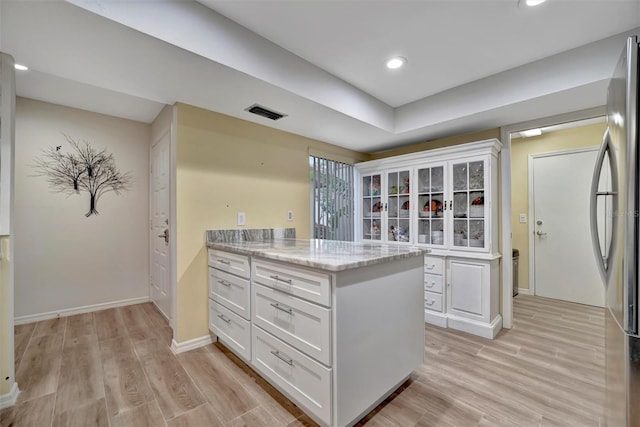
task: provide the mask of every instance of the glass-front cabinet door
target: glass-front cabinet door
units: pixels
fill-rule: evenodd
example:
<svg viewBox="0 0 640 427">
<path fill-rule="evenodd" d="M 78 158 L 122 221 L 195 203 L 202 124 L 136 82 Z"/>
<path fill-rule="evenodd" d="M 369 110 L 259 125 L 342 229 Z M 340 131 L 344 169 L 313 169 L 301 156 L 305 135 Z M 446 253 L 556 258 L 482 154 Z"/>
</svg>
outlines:
<svg viewBox="0 0 640 427">
<path fill-rule="evenodd" d="M 386 226 L 387 241 L 392 242 L 412 242 L 411 227 L 411 187 L 410 183 L 411 177 L 411 169 L 387 172 L 386 187 Z"/>
<path fill-rule="evenodd" d="M 453 225 L 452 248 L 472 248 L 485 249 L 486 220 L 485 197 L 485 183 L 487 179 L 485 172 L 485 160 L 453 162 L 451 168 L 451 181 L 453 205 L 452 204 Z"/>
<path fill-rule="evenodd" d="M 381 224 L 383 208 L 381 189 L 381 174 L 373 174 L 362 176 L 362 217 L 363 215 L 362 236 L 362 240 L 381 240 L 381 232 L 382 228 Z"/>
<path fill-rule="evenodd" d="M 416 185 L 418 205 L 417 208 L 418 213 L 417 226 L 417 243 L 441 247 L 445 245 L 445 239 L 447 228 L 447 224 L 444 216 L 446 207 L 445 192 L 445 166 L 443 164 L 417 169 L 417 187 Z"/>
</svg>

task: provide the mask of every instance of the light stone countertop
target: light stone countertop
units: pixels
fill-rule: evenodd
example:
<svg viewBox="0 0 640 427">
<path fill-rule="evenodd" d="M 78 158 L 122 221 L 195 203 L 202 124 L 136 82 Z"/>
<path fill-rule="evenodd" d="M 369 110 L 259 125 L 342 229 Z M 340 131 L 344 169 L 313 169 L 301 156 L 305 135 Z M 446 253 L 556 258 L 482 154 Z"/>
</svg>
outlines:
<svg viewBox="0 0 640 427">
<path fill-rule="evenodd" d="M 212 249 L 216 249 L 290 263 L 322 270 L 335 272 L 382 263 L 394 260 L 419 256 L 429 252 L 429 250 L 407 246 L 361 243 L 315 239 L 277 239 L 269 241 L 215 242 L 209 242 L 207 246 Z"/>
</svg>

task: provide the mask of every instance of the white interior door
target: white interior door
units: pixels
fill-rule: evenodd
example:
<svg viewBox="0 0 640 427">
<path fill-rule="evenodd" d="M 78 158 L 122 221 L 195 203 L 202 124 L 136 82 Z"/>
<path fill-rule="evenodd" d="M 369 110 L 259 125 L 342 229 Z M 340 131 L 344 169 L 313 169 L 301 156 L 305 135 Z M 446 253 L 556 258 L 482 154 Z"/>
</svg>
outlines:
<svg viewBox="0 0 640 427">
<path fill-rule="evenodd" d="M 562 152 L 533 156 L 530 162 L 530 179 L 532 195 L 531 238 L 533 248 L 532 287 L 536 295 L 596 306 L 604 306 L 605 300 L 604 286 L 599 274 L 593 252 L 590 233 L 589 200 L 591 180 L 597 154 L 597 148 Z"/>
<path fill-rule="evenodd" d="M 151 157 L 151 248 L 152 252 L 151 259 L 151 300 L 172 324 L 172 313 L 173 297 L 171 284 L 169 238 L 170 180 L 170 131 L 168 130 L 155 143 L 152 148 Z"/>
</svg>

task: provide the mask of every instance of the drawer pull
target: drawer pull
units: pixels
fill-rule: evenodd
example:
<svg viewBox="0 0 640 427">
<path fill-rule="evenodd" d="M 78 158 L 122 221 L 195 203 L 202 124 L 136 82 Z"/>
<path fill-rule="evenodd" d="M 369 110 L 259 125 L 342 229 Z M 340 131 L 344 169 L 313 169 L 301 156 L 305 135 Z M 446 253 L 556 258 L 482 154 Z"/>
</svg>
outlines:
<svg viewBox="0 0 640 427">
<path fill-rule="evenodd" d="M 274 355 L 274 356 L 288 364 L 288 365 L 293 366 L 293 360 L 287 358 L 282 355 L 281 355 L 279 351 L 270 351 L 270 353 Z"/>
<path fill-rule="evenodd" d="M 431 284 L 427 283 L 427 287 L 430 288 L 434 287 L 435 286 L 435 282 L 431 282 Z"/>
<path fill-rule="evenodd" d="M 217 262 L 228 265 L 232 264 L 230 263 L 232 262 L 225 260 L 221 259 L 217 259 Z"/>
<path fill-rule="evenodd" d="M 431 300 L 431 302 L 429 302 L 428 299 L 426 303 L 428 306 L 432 306 L 435 302 L 435 300 Z"/>
<path fill-rule="evenodd" d="M 282 278 L 277 275 L 271 275 L 270 278 L 276 281 L 280 281 L 288 284 L 292 284 L 292 280 L 290 279 L 286 279 Z"/>
<path fill-rule="evenodd" d="M 275 308 L 288 314 L 292 315 L 292 308 L 285 307 L 281 306 L 277 303 L 271 303 L 270 305 Z"/>
<path fill-rule="evenodd" d="M 428 268 L 426 269 L 431 270 L 435 268 L 435 264 L 431 264 L 432 265 L 426 267 Z"/>
<path fill-rule="evenodd" d="M 224 280 L 218 280 L 218 284 L 219 283 L 224 286 L 229 287 L 233 286 L 232 285 L 231 283 Z"/>
<path fill-rule="evenodd" d="M 225 322 L 229 324 L 231 321 L 231 319 L 226 318 L 224 315 L 220 314 L 218 314 L 217 317 L 218 317 Z"/>
</svg>

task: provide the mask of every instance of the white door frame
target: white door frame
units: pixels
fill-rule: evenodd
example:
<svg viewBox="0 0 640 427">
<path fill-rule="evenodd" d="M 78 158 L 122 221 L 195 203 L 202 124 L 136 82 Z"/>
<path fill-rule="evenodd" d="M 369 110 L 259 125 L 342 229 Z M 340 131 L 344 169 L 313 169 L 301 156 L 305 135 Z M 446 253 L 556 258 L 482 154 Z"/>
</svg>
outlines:
<svg viewBox="0 0 640 427">
<path fill-rule="evenodd" d="M 502 302 L 501 310 L 504 328 L 513 328 L 513 288 L 511 255 L 512 251 L 512 211 L 511 192 L 512 188 L 511 181 L 511 133 L 529 129 L 542 127 L 604 116 L 606 112 L 606 106 L 601 106 L 593 108 L 517 123 L 500 128 L 500 138 L 503 145 L 500 155 L 501 172 L 500 183 L 501 188 L 500 195 L 501 240 L 500 251 L 502 255 L 501 264 Z"/>
<path fill-rule="evenodd" d="M 528 246 L 529 252 L 529 291 L 531 295 L 535 295 L 535 240 L 534 236 L 535 228 L 535 215 L 534 178 L 534 160 L 540 158 L 577 154 L 587 152 L 599 151 L 599 146 L 585 147 L 549 152 L 530 154 L 528 156 L 528 202 L 529 206 L 528 213 L 528 228 L 529 242 Z"/>
</svg>

